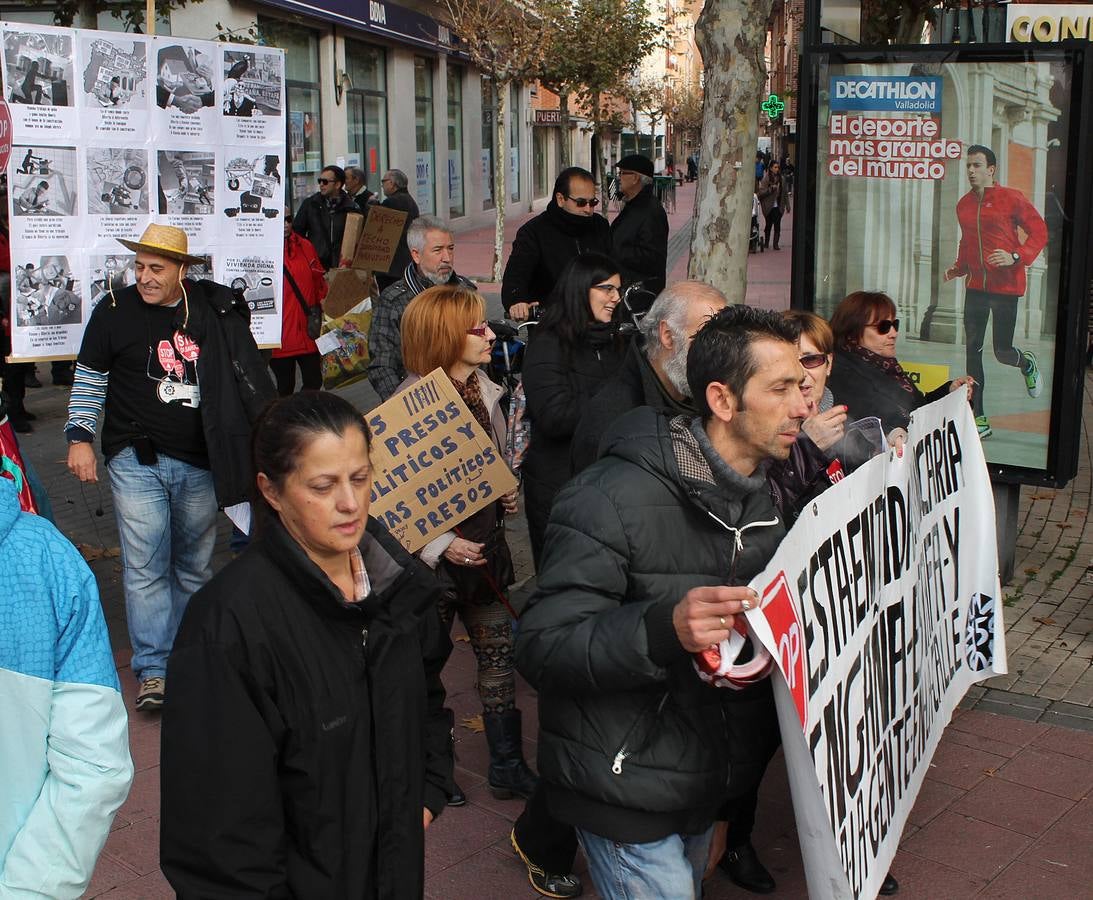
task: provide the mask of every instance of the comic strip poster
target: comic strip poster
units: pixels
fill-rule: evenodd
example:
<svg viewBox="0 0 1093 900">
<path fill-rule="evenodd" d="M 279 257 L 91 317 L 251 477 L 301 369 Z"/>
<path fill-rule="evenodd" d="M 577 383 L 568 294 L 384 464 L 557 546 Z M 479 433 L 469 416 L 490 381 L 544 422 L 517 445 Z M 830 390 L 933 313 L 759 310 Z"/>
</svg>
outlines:
<svg viewBox="0 0 1093 900">
<path fill-rule="evenodd" d="M 4 22 L 0 30 L 3 40 L 5 98 L 9 104 L 16 133 L 39 138 L 72 135 L 77 124 L 74 103 L 74 43 L 72 30 Z"/>
<path fill-rule="evenodd" d="M 229 144 L 280 144 L 284 139 L 284 79 L 282 54 L 258 48 L 249 49 L 225 48 L 223 52 L 222 69 L 221 105 L 223 116 L 223 141 Z"/>
<path fill-rule="evenodd" d="M 115 143 L 119 141 L 143 142 L 149 126 L 150 88 L 148 57 L 149 42 L 140 36 L 122 35 L 104 36 L 96 32 L 80 32 L 80 91 L 78 99 L 81 110 L 81 124 L 89 139 Z"/>
<path fill-rule="evenodd" d="M 215 45 L 208 42 L 173 40 L 156 43 L 156 100 L 153 114 L 156 120 L 156 130 L 171 140 L 203 144 L 218 142 L 220 118 L 217 102 L 219 80 L 216 69 Z"/>
<path fill-rule="evenodd" d="M 115 246 L 118 238 L 137 239 L 149 222 L 151 182 L 148 151 L 144 148 L 111 148 L 89 147 L 86 152 L 87 204 L 91 228 L 88 236 L 96 243 Z"/>
<path fill-rule="evenodd" d="M 286 150 L 284 56 L 283 50 L 185 39 L 0 23 L 3 52 L 3 96 L 12 114 L 12 151 L 7 168 L 12 277 L 12 361 L 75 357 L 91 312 L 108 294 L 136 286 L 134 254 L 117 241 L 138 240 L 150 223 L 170 225 L 186 231 L 189 252 L 205 261 L 188 267 L 186 277 L 237 285 L 252 310 L 252 330 L 262 346 L 278 346 L 280 335 Z"/>
</svg>

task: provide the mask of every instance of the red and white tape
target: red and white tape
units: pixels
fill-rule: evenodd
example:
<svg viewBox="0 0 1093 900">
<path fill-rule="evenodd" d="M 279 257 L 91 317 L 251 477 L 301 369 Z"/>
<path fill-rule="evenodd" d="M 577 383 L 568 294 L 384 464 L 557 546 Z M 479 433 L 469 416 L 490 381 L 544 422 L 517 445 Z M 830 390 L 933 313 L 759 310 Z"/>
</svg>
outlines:
<svg viewBox="0 0 1093 900">
<path fill-rule="evenodd" d="M 727 638 L 715 646 L 694 655 L 694 666 L 700 678 L 713 686 L 741 690 L 770 676 L 773 666 L 773 659 L 761 642 L 752 633 L 748 627 L 744 616 L 735 616 L 734 625 Z M 750 657 L 743 652 L 750 644 L 751 650 Z M 746 662 L 736 664 L 742 655 L 746 657 Z"/>
</svg>

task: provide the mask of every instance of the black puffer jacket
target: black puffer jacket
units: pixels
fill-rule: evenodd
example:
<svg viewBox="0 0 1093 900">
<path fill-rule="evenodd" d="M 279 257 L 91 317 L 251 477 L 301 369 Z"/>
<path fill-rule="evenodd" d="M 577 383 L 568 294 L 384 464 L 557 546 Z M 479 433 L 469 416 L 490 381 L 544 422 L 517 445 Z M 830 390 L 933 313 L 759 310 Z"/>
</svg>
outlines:
<svg viewBox="0 0 1093 900">
<path fill-rule="evenodd" d="M 585 406 L 622 363 L 626 350 L 614 326 L 594 323 L 582 334 L 580 343 L 570 350 L 566 349 L 556 334 L 549 330 L 535 331 L 527 347 L 522 370 L 528 417 L 531 422 L 531 438 L 522 468 L 529 532 L 534 558 L 538 560 L 547 519 L 555 494 L 570 479 L 570 443 Z"/>
<path fill-rule="evenodd" d="M 544 212 L 527 222 L 517 231 L 503 277 L 502 290 L 502 303 L 507 312 L 513 304 L 525 302 L 547 303 L 557 280 L 568 263 L 580 254 L 594 252 L 612 256 L 611 229 L 606 219 L 599 215 L 584 216 L 568 213 L 551 201 Z"/>
<path fill-rule="evenodd" d="M 731 759 L 752 757 L 747 717 L 736 715 L 730 691 L 702 683 L 673 629 L 671 611 L 688 590 L 699 586 L 744 584 L 765 567 L 785 533 L 762 473 L 746 479 L 729 468 L 711 448 L 697 420 L 668 419 L 645 407 L 624 415 L 605 439 L 605 456 L 573 480 L 556 498 L 537 589 L 522 617 L 517 646 L 518 669 L 539 692 L 539 767 L 554 815 L 618 842 L 648 842 L 673 833 L 696 833 L 709 826 L 730 790 Z"/>
<path fill-rule="evenodd" d="M 848 422 L 871 416 L 880 418 L 885 435 L 895 428 L 908 426 L 911 413 L 916 409 L 946 395 L 949 390 L 949 382 L 924 396 L 914 385 L 912 391 L 905 390 L 897 380 L 852 352 L 839 351 L 835 354 L 832 372 L 827 384 L 836 403 L 848 405 Z"/>
<path fill-rule="evenodd" d="M 353 199 L 342 191 L 332 209 L 320 192 L 316 193 L 304 199 L 294 217 L 293 230 L 298 234 L 309 239 L 313 245 L 321 263 L 328 270 L 339 266 L 341 249 L 347 214 L 351 212 L 356 213 L 360 211 Z"/>
<path fill-rule="evenodd" d="M 331 900 L 422 897 L 424 877 L 423 807 L 439 814 L 450 790 L 452 763 L 449 725 L 440 673 L 451 647 L 434 608 L 439 591 L 435 579 L 372 519 L 360 547 L 373 591 L 361 604 L 347 605 L 334 585 L 277 522 L 192 597 L 167 664 L 171 695 L 162 720 L 161 867 L 180 898 L 247 897 Z"/>
<path fill-rule="evenodd" d="M 615 261 L 621 265 L 624 286 L 641 280 L 645 289 L 656 295 L 665 288 L 667 273 L 667 245 L 669 234 L 669 222 L 661 203 L 654 195 L 652 185 L 647 185 L 632 199 L 626 202 L 622 210 L 611 224 L 611 238 Z"/>
</svg>

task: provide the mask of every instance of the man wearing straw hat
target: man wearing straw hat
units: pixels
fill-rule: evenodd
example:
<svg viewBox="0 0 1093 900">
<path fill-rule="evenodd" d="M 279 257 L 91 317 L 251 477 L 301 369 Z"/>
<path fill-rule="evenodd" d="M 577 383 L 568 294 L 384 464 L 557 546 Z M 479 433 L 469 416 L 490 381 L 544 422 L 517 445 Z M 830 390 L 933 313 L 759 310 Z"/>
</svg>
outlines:
<svg viewBox="0 0 1093 900">
<path fill-rule="evenodd" d="M 164 702 L 166 662 L 179 621 L 191 594 L 209 580 L 218 509 L 244 502 L 251 482 L 249 455 L 250 425 L 275 392 L 249 328 L 249 313 L 244 301 L 223 284 L 185 279 L 187 265 L 206 262 L 189 254 L 185 231 L 153 223 L 138 241 L 119 241 L 135 253 L 136 284 L 104 294 L 91 316 L 79 352 L 65 433 L 69 443 L 68 468 L 83 482 L 97 482 L 97 462 L 93 447 L 98 419 L 102 412 L 102 447 L 114 500 L 123 561 L 123 578 L 134 673 L 140 683 L 136 709 L 156 709 Z"/>
</svg>

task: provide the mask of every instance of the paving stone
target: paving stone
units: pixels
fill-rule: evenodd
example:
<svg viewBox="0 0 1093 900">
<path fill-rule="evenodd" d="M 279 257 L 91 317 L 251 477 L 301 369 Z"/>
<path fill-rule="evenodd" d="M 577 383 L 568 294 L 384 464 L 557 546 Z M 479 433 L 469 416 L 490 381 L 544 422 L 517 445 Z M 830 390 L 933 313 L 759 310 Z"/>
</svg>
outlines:
<svg viewBox="0 0 1093 900">
<path fill-rule="evenodd" d="M 160 821 L 157 815 L 133 823 L 125 828 L 110 833 L 103 851 L 105 855 L 144 875 L 159 871 L 159 833 Z"/>
<path fill-rule="evenodd" d="M 986 778 L 961 798 L 951 804 L 948 811 L 969 816 L 1030 837 L 1038 837 L 1073 807 L 1073 801 L 1000 778 Z"/>
<path fill-rule="evenodd" d="M 123 863 L 103 853 L 96 866 L 92 878 L 85 892 L 84 897 L 91 898 L 103 895 L 117 887 L 139 879 L 141 874 Z"/>
<path fill-rule="evenodd" d="M 958 815 L 952 812 L 943 812 L 929 824 L 905 842 L 902 848 L 913 854 L 941 863 L 966 874 L 983 879 L 992 878 L 1033 842 L 1028 837 L 970 817 Z"/>
<path fill-rule="evenodd" d="M 1072 879 L 1057 867 L 1050 872 L 1022 861 L 1017 861 L 1007 867 L 976 895 L 977 900 L 1028 900 L 1033 897 L 1039 900 L 1072 900 L 1088 895 L 1089 885 Z"/>
<path fill-rule="evenodd" d="M 1080 799 L 1093 790 L 1093 769 L 1085 760 L 1036 746 L 1025 750 L 1016 758 L 1005 763 L 998 771 L 998 777 L 1039 790 L 1074 800 Z"/>
<path fill-rule="evenodd" d="M 929 777 L 946 784 L 966 790 L 971 789 L 983 779 L 987 770 L 996 771 L 1008 761 L 1006 757 L 986 751 L 961 745 L 944 736 L 939 744 L 929 768 Z"/>
</svg>

